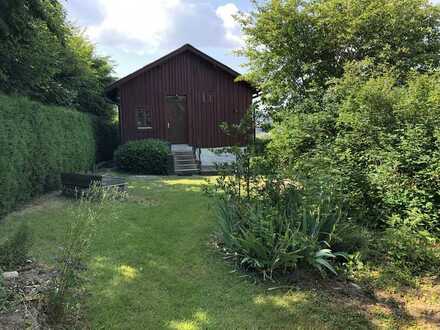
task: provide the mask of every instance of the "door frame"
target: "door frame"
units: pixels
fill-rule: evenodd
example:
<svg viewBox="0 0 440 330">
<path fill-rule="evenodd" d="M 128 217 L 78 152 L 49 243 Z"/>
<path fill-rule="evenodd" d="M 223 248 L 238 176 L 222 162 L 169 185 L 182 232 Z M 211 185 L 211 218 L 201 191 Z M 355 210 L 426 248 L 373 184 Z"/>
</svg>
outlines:
<svg viewBox="0 0 440 330">
<path fill-rule="evenodd" d="M 184 94 L 173 94 L 169 93 L 171 94 L 165 94 L 164 100 L 165 104 L 165 120 L 166 136 L 168 141 L 172 144 L 189 144 L 189 121 L 188 96 Z M 169 124 L 171 122 L 168 100 L 171 97 L 184 97 L 184 110 L 185 108 L 184 115 L 184 119 L 182 120 L 183 124 L 185 127 L 183 128 L 184 132 L 183 137 L 184 142 L 175 142 L 171 141 L 170 137 L 171 137 Z"/>
</svg>

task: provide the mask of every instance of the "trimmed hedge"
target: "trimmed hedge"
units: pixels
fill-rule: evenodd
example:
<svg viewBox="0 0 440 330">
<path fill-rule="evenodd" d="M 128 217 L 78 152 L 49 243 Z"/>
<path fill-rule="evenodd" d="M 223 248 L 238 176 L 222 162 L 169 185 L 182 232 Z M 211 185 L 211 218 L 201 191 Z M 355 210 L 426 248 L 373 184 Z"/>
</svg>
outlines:
<svg viewBox="0 0 440 330">
<path fill-rule="evenodd" d="M 60 173 L 66 171 L 83 171 L 91 169 L 95 162 L 96 147 L 94 123 L 90 116 L 76 111 L 63 108 L 43 105 L 29 100 L 25 98 L 0 95 L 0 217 L 13 209 L 18 205 L 42 193 L 60 188 Z"/>
<path fill-rule="evenodd" d="M 116 150 L 114 158 L 118 167 L 122 170 L 139 174 L 167 174 L 169 170 L 170 154 L 170 148 L 167 142 L 154 139 L 147 139 L 145 140 L 131 141 L 121 146 Z"/>
<path fill-rule="evenodd" d="M 105 161 L 109 161 L 113 160 L 113 156 L 115 151 L 119 145 L 120 141 L 119 132 L 119 126 L 117 122 L 109 122 L 105 120 L 95 117 L 94 121 L 95 125 L 95 135 L 97 152 L 96 157 L 96 161 L 97 163 Z"/>
</svg>

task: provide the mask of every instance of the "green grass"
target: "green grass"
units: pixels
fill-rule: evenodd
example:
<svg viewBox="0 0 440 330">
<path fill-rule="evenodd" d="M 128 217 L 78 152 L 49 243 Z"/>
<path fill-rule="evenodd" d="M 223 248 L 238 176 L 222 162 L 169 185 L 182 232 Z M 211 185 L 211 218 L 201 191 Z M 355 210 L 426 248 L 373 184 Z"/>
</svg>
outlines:
<svg viewBox="0 0 440 330">
<path fill-rule="evenodd" d="M 90 294 L 85 301 L 89 320 L 93 329 L 307 329 L 349 329 L 370 328 L 374 325 L 356 307 L 335 302 L 331 295 L 312 290 L 268 291 L 266 286 L 255 284 L 241 273 L 235 272 L 209 244 L 210 239 L 216 228 L 214 212 L 209 208 L 209 201 L 201 191 L 204 178 L 165 178 L 167 179 L 131 180 L 129 187 L 130 199 L 112 208 L 113 217 L 107 217 L 99 224 L 90 257 L 88 275 L 88 290 Z M 65 225 L 69 220 L 68 206 L 74 202 L 59 198 L 51 197 L 25 211 L 14 213 L 0 224 L 0 235 L 8 235 L 21 222 L 29 223 L 34 235 L 33 257 L 50 264 L 58 253 Z"/>
</svg>

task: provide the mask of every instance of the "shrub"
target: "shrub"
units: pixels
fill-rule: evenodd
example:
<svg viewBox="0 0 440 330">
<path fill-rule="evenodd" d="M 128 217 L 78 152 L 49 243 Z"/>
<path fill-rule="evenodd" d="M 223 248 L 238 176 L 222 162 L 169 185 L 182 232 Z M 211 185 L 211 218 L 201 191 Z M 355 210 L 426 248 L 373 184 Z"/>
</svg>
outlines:
<svg viewBox="0 0 440 330">
<path fill-rule="evenodd" d="M 29 250 L 32 244 L 31 237 L 28 226 L 26 224 L 22 224 L 13 235 L 11 238 L 7 239 L 4 243 L 0 244 L 0 268 L 8 270 L 12 270 L 18 266 L 23 265 L 26 261 L 29 255 Z"/>
<path fill-rule="evenodd" d="M 45 106 L 22 97 L 9 97 L 0 95 L 0 216 L 14 209 L 19 203 L 23 203 L 40 194 L 60 187 L 60 172 L 83 171 L 90 169 L 94 164 L 96 152 L 93 123 L 88 115 L 64 108 Z"/>
<path fill-rule="evenodd" d="M 270 140 L 270 135 L 267 133 L 263 133 L 265 134 L 261 134 L 255 138 L 255 142 L 254 145 L 255 149 L 255 153 L 258 155 L 264 155 L 266 152 L 267 145 L 269 144 Z"/>
<path fill-rule="evenodd" d="M 437 272 L 440 266 L 440 257 L 438 249 L 435 246 L 435 238 L 425 231 L 420 231 L 406 223 L 386 229 L 377 244 L 376 250 L 380 252 L 380 257 L 385 259 L 386 264 L 393 264 L 402 270 L 405 270 L 413 276 L 421 275 L 426 273 Z"/>
<path fill-rule="evenodd" d="M 131 141 L 121 146 L 116 150 L 114 158 L 118 167 L 122 170 L 134 173 L 145 174 L 167 174 L 169 166 L 169 161 L 170 149 L 167 143 L 159 140 L 151 139 L 145 140 Z"/>
<path fill-rule="evenodd" d="M 332 177 L 333 182 L 349 204 L 350 216 L 363 225 L 380 229 L 389 227 L 389 219 L 395 215 L 406 219 L 414 212 L 419 214 L 419 228 L 427 230 L 436 235 L 440 234 L 440 182 L 438 172 L 440 165 L 440 136 L 438 128 L 440 124 L 440 76 L 439 72 L 409 75 L 405 81 L 400 80 L 392 69 L 379 68 L 368 61 L 347 65 L 344 77 L 334 82 L 322 101 L 305 110 L 299 104 L 291 113 L 287 113 L 271 133 L 272 139 L 268 148 L 279 164 L 278 170 L 288 176 L 299 175 L 308 178 L 327 176 Z"/>
<path fill-rule="evenodd" d="M 343 219 L 339 208 L 323 198 L 321 205 L 302 205 L 300 200 L 288 199 L 284 205 L 288 208 L 288 211 L 280 209 L 263 201 L 252 201 L 221 198 L 218 203 L 218 217 L 221 230 L 221 241 L 226 251 L 235 257 L 240 265 L 262 274 L 264 278 L 272 278 L 274 273 L 292 271 L 300 267 L 306 267 L 318 270 L 322 274 L 329 272 L 336 273 L 331 261 L 342 255 L 342 253 L 333 253 L 331 247 L 338 232 L 338 227 Z"/>
</svg>

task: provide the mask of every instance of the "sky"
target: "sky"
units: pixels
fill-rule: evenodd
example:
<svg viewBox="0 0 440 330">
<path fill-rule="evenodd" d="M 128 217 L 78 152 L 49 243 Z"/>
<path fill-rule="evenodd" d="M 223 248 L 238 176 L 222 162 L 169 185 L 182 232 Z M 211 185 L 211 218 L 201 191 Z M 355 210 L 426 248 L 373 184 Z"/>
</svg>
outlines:
<svg viewBox="0 0 440 330">
<path fill-rule="evenodd" d="M 117 77 L 123 77 L 160 57 L 185 44 L 189 43 L 211 56 L 241 73 L 245 71 L 241 66 L 247 59 L 239 58 L 232 54 L 232 50 L 240 48 L 243 43 L 243 38 L 238 24 L 234 21 L 233 16 L 239 12 L 248 12 L 252 9 L 250 0 L 63 0 L 69 19 L 76 25 L 82 28 L 91 41 L 97 45 L 98 54 L 110 56 L 115 65 L 115 72 Z M 440 0 L 431 0 L 435 3 L 440 3 Z"/>
<path fill-rule="evenodd" d="M 232 54 L 233 50 L 241 47 L 243 43 L 242 35 L 238 24 L 234 21 L 233 16 L 240 11 L 247 12 L 251 10 L 250 0 L 108 0 L 63 0 L 70 21 L 84 30 L 85 34 L 96 46 L 99 54 L 110 56 L 115 65 L 115 72 L 117 77 L 123 77 L 158 58 L 187 43 L 192 45 L 239 72 L 245 71 L 241 66 L 246 60 Z"/>
</svg>

